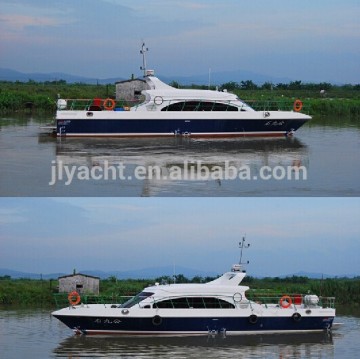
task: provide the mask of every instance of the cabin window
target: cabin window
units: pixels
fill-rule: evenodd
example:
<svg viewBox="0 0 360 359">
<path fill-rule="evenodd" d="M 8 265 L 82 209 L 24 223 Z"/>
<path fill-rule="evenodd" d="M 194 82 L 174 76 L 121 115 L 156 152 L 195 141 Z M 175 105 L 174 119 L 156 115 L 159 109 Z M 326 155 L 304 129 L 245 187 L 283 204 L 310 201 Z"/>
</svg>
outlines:
<svg viewBox="0 0 360 359">
<path fill-rule="evenodd" d="M 172 303 L 174 308 L 189 308 L 189 304 L 188 303 L 187 298 L 176 298 L 171 300 Z"/>
<path fill-rule="evenodd" d="M 155 293 L 147 292 L 142 292 L 140 293 L 134 297 L 130 299 L 120 306 L 122 308 L 129 308 L 137 304 L 148 297 L 154 294 Z"/>
<path fill-rule="evenodd" d="M 218 308 L 227 309 L 231 309 L 236 307 L 234 305 L 224 300 L 213 297 L 183 297 L 179 298 L 169 299 L 154 303 L 154 308 L 161 308 L 174 309 L 172 308 L 181 309 L 189 308 L 202 309 L 220 309 Z"/>
<path fill-rule="evenodd" d="M 171 308 L 172 310 L 173 306 L 173 305 L 171 300 L 163 300 L 165 301 L 157 302 L 155 305 L 156 308 Z"/>
<path fill-rule="evenodd" d="M 203 298 L 204 303 L 206 308 L 222 308 L 221 304 L 217 298 Z"/>
<path fill-rule="evenodd" d="M 190 308 L 202 309 L 206 309 L 205 304 L 202 297 L 190 297 L 189 300 L 189 304 Z"/>
<path fill-rule="evenodd" d="M 183 102 L 179 102 L 171 104 L 163 108 L 161 111 L 239 111 L 238 107 L 225 103 L 206 101 L 185 101 Z"/>
</svg>

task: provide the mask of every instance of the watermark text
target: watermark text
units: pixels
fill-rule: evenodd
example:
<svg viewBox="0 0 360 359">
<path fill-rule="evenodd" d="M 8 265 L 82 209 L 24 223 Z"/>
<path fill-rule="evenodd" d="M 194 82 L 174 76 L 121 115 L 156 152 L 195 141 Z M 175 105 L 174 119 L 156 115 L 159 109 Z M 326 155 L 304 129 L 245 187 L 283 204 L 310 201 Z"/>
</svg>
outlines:
<svg viewBox="0 0 360 359">
<path fill-rule="evenodd" d="M 130 166 L 120 162 L 115 164 L 111 164 L 106 160 L 100 165 L 74 165 L 64 164 L 61 160 L 57 161 L 53 160 L 51 163 L 51 179 L 48 184 L 52 186 L 58 183 L 62 183 L 68 186 L 72 184 L 74 180 L 79 181 L 116 181 L 149 180 L 184 181 L 232 180 L 253 181 L 261 180 L 266 181 L 273 180 L 280 181 L 284 180 L 293 181 L 307 180 L 307 168 L 298 163 L 297 164 L 284 166 L 280 165 L 271 166 L 267 165 L 256 167 L 245 164 L 237 166 L 228 161 L 216 164 L 208 164 L 201 161 L 184 161 L 183 163 L 174 165 L 142 165 Z"/>
</svg>

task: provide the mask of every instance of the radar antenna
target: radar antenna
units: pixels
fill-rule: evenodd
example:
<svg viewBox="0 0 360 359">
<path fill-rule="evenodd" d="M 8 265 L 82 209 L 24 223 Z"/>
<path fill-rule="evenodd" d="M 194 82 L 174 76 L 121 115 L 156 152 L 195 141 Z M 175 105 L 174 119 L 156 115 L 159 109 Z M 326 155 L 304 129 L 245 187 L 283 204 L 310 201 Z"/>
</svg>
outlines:
<svg viewBox="0 0 360 359">
<path fill-rule="evenodd" d="M 250 247 L 250 246 L 249 242 L 248 244 L 245 243 L 246 239 L 245 237 L 247 236 L 243 236 L 242 240 L 240 243 L 239 241 L 240 255 L 239 265 L 245 264 L 249 264 L 249 261 L 243 262 L 242 261 L 243 249 L 246 249 Z"/>
<path fill-rule="evenodd" d="M 149 50 L 145 45 L 145 43 L 143 40 L 141 50 L 140 49 L 140 54 L 142 54 L 143 60 L 143 65 L 139 69 L 144 71 L 144 78 L 146 75 L 146 66 L 147 68 L 146 59 L 146 52 L 150 51 Z"/>
</svg>

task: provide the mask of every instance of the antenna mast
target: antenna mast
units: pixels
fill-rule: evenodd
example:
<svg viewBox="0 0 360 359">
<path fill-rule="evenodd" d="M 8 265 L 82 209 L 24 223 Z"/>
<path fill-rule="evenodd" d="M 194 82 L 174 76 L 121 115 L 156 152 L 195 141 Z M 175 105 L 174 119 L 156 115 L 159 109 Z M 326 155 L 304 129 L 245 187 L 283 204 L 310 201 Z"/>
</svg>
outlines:
<svg viewBox="0 0 360 359">
<path fill-rule="evenodd" d="M 245 244 L 245 237 L 244 235 L 241 242 L 239 242 L 240 254 L 239 266 L 240 265 L 245 264 L 249 264 L 249 261 L 245 262 L 242 262 L 242 259 L 243 249 L 249 248 L 250 246 L 250 244 Z"/>
<path fill-rule="evenodd" d="M 146 61 L 146 52 L 150 51 L 149 50 L 146 46 L 145 48 L 145 43 L 143 40 L 141 50 L 140 49 L 140 54 L 142 54 L 143 60 L 143 66 L 139 67 L 141 68 L 139 69 L 144 71 L 144 78 L 146 75 L 146 66 L 147 68 Z"/>
</svg>

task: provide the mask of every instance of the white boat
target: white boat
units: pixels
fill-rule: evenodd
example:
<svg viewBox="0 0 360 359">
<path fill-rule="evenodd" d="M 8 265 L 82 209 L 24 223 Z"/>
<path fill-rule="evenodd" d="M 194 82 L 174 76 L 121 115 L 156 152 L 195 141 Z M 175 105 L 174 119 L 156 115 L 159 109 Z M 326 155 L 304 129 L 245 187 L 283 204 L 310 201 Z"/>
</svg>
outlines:
<svg viewBox="0 0 360 359">
<path fill-rule="evenodd" d="M 156 77 L 151 69 L 145 72 L 144 80 L 147 85 L 147 89 L 142 91 L 144 100 L 141 104 L 131 107 L 125 107 L 110 98 L 81 100 L 77 99 L 61 99 L 57 100 L 56 126 L 53 130 L 58 136 L 77 137 L 139 137 L 180 136 L 203 137 L 232 137 L 255 136 L 282 136 L 291 135 L 312 117 L 301 113 L 302 103 L 299 99 L 295 101 L 292 111 L 270 111 L 266 110 L 256 111 L 236 95 L 225 91 L 190 89 L 178 89 L 166 84 Z"/>
<path fill-rule="evenodd" d="M 230 335 L 278 333 L 317 332 L 330 330 L 335 316 L 334 298 L 320 298 L 316 295 L 285 294 L 278 296 L 266 296 L 262 294 L 253 299 L 248 298 L 247 293 L 249 286 L 240 285 L 246 274 L 241 265 L 237 264 L 233 266 L 231 271 L 208 283 L 192 284 L 156 284 L 147 288 L 123 304 L 82 304 L 80 297 L 76 293 L 72 293 L 69 298 L 71 304 L 67 307 L 56 311 L 51 314 L 76 332 L 82 334 L 155 335 L 178 336 L 218 334 Z"/>
</svg>

